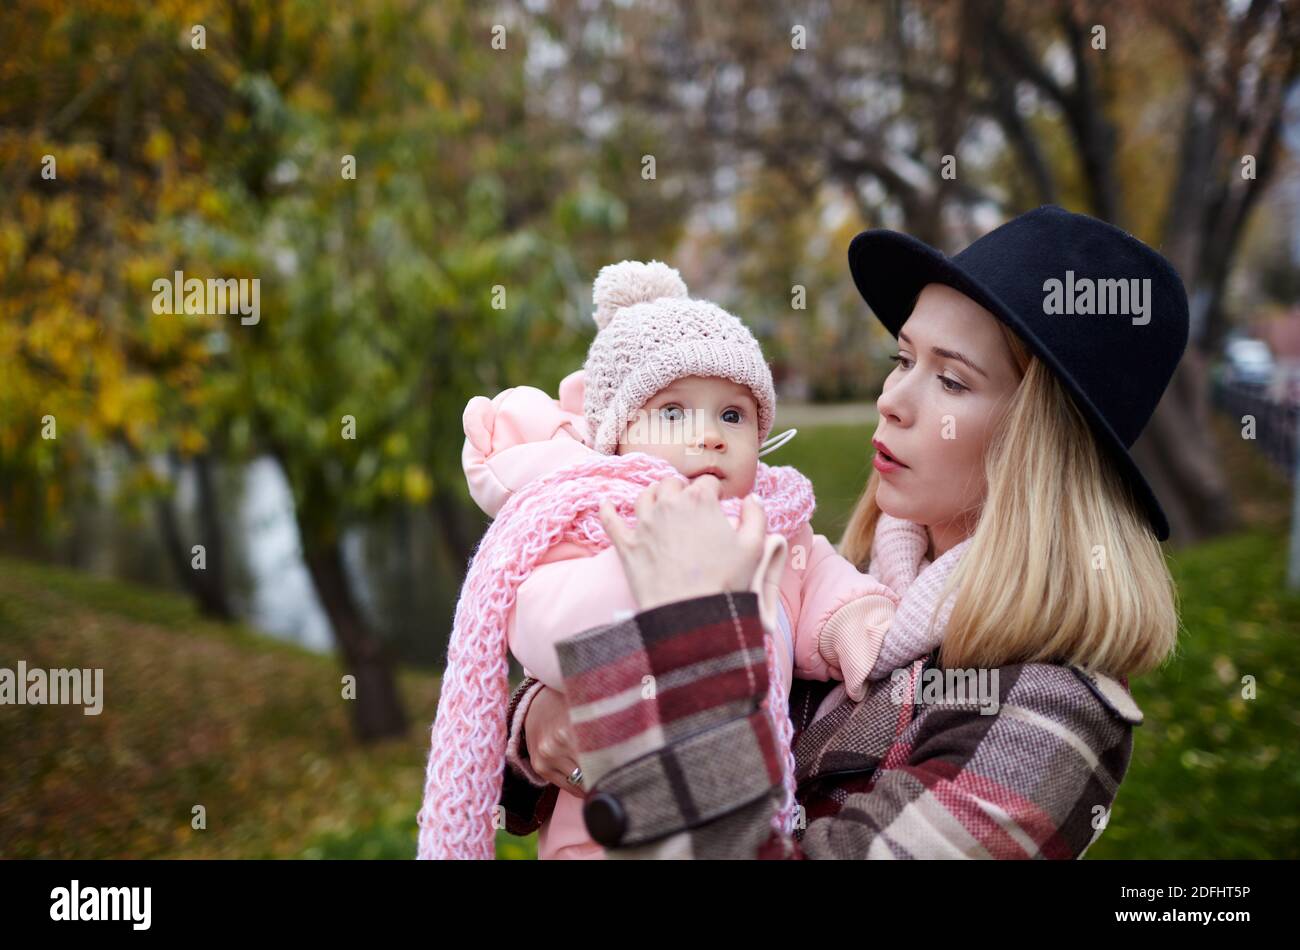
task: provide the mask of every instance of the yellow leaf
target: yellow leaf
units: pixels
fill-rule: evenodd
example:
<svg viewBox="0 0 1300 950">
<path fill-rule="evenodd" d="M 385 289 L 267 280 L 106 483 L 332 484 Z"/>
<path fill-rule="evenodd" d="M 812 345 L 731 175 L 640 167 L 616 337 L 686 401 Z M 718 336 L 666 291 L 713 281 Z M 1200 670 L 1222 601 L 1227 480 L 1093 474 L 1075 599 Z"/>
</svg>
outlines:
<svg viewBox="0 0 1300 950">
<path fill-rule="evenodd" d="M 144 154 L 151 162 L 160 163 L 171 154 L 173 147 L 173 141 L 170 133 L 163 129 L 155 129 L 150 135 L 144 147 Z"/>
<path fill-rule="evenodd" d="M 428 500 L 432 493 L 432 483 L 426 472 L 420 466 L 412 465 L 406 468 L 404 474 L 404 494 L 407 500 L 414 504 L 421 504 Z"/>
</svg>

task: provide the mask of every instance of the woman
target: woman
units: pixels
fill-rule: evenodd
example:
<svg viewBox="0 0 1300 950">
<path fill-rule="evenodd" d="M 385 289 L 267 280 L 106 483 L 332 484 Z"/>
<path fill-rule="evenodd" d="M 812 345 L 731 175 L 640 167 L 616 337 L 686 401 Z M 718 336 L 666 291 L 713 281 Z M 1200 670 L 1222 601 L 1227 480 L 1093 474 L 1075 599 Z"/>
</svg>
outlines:
<svg viewBox="0 0 1300 950">
<path fill-rule="evenodd" d="M 858 703 L 831 682 L 797 681 L 791 696 L 799 821 L 791 832 L 773 823 L 781 795 L 781 765 L 761 703 L 766 690 L 762 624 L 750 585 L 762 548 L 763 514 L 753 505 L 735 531 L 720 512 L 714 479 L 661 482 L 638 500 L 635 532 L 607 508 L 601 518 L 622 559 L 640 611 L 633 617 L 560 643 L 563 695 L 526 680 L 511 699 L 511 758 L 501 800 L 511 832 L 530 832 L 554 801 L 553 782 L 581 784 L 587 828 L 612 857 L 1049 857 L 1080 858 L 1102 830 L 1129 762 L 1133 728 L 1143 717 L 1127 692 L 1127 679 L 1158 667 L 1177 644 L 1175 594 L 1159 543 L 1168 536 L 1167 520 L 1127 450 L 1149 419 L 1187 343 L 1186 292 L 1169 262 L 1131 236 L 1095 219 L 1046 206 L 1004 224 L 952 259 L 894 231 L 865 231 L 849 247 L 856 286 L 900 345 L 880 399 L 874 468 L 842 541 L 842 554 L 902 593 L 890 651 L 882 652 Z M 979 701 L 953 687 L 980 683 Z"/>
</svg>

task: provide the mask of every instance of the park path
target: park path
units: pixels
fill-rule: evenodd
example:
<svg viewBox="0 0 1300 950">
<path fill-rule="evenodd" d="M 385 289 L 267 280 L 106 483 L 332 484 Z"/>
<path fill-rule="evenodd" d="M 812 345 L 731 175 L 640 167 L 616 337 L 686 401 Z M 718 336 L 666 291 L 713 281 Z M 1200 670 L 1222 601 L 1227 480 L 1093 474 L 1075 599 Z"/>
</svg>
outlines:
<svg viewBox="0 0 1300 950">
<path fill-rule="evenodd" d="M 785 403 L 778 401 L 773 433 L 778 433 L 785 428 L 805 426 L 844 425 L 873 425 L 877 418 L 875 403 L 860 402 L 852 403 Z"/>
</svg>

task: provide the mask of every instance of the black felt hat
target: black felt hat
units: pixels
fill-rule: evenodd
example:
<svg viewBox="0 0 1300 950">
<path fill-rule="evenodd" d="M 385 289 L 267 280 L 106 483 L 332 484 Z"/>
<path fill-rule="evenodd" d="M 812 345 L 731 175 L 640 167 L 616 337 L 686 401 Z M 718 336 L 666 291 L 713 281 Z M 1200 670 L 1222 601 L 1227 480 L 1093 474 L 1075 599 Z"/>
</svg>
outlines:
<svg viewBox="0 0 1300 950">
<path fill-rule="evenodd" d="M 1147 513 L 1159 541 L 1169 537 L 1168 520 L 1129 451 L 1153 413 L 1188 343 L 1189 322 L 1186 289 L 1174 268 L 1164 257 L 1126 232 L 1100 220 L 1052 206 L 1044 206 L 1010 220 L 951 258 L 915 238 L 890 230 L 868 230 L 855 237 L 849 248 L 849 265 L 859 292 L 895 338 L 928 283 L 944 283 L 974 300 L 1010 327 L 1064 384 Z"/>
</svg>

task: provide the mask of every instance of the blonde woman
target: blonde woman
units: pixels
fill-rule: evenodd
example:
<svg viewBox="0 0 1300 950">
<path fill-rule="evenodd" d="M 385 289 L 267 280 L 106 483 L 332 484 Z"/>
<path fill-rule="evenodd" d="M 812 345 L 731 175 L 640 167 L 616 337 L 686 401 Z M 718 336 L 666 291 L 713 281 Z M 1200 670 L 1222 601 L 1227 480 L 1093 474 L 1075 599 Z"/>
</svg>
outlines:
<svg viewBox="0 0 1300 950">
<path fill-rule="evenodd" d="M 621 558 L 641 612 L 625 621 L 587 631 L 558 645 L 564 695 L 527 679 L 511 699 L 511 731 L 532 769 L 508 768 L 502 799 L 509 831 L 527 834 L 546 816 L 556 792 L 535 778 L 582 789 L 587 829 L 611 857 L 984 858 L 1079 858 L 1105 828 L 1142 716 L 1127 690 L 1128 679 L 1156 668 L 1175 649 L 1178 627 L 1175 594 L 1159 542 L 1168 536 L 1168 521 L 1127 450 L 1149 419 L 1187 343 L 1188 317 L 1183 285 L 1166 259 L 1118 228 L 1050 206 L 1015 218 L 952 258 L 894 231 L 869 231 L 855 238 L 848 257 L 858 289 L 899 343 L 896 362 L 879 398 L 872 473 L 842 540 L 842 554 L 902 594 L 891 633 L 855 703 L 840 682 L 799 681 L 791 694 L 798 806 L 793 826 L 775 820 L 782 793 L 782 766 L 761 704 L 766 692 L 762 623 L 751 584 L 763 549 L 764 522 L 755 507 L 735 530 L 720 511 L 714 479 L 661 482 L 638 499 L 636 529 L 606 505 L 601 518 Z"/>
</svg>

